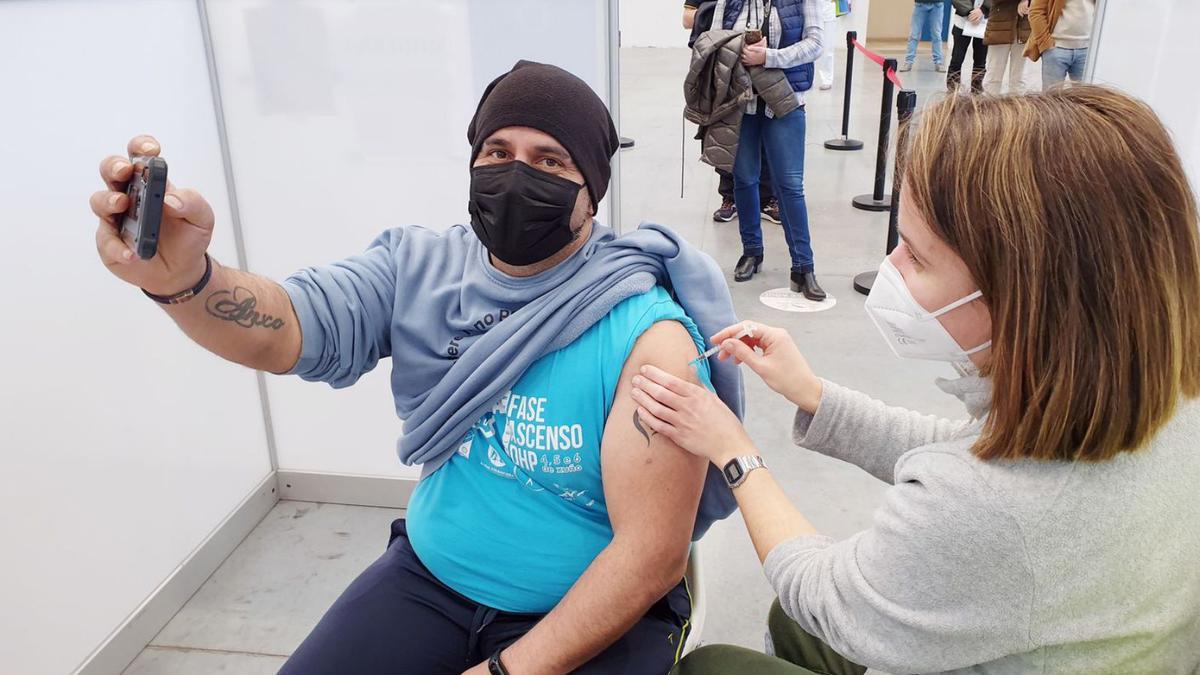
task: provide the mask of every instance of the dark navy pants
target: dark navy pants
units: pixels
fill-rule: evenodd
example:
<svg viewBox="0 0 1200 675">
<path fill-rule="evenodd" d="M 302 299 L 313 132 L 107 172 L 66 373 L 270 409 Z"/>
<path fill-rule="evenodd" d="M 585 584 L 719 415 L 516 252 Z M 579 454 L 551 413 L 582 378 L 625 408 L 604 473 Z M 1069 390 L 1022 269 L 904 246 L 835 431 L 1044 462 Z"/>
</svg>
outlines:
<svg viewBox="0 0 1200 675">
<path fill-rule="evenodd" d="M 283 675 L 459 674 L 488 658 L 494 651 L 519 639 L 543 617 L 539 614 L 512 614 L 481 606 L 440 583 L 418 559 L 407 538 L 404 519 L 393 520 L 388 549 L 347 587 L 279 672 Z M 593 674 L 608 673 L 665 675 L 676 661 L 687 634 L 690 603 L 686 586 L 682 581 L 616 642 L 577 672 Z"/>
</svg>

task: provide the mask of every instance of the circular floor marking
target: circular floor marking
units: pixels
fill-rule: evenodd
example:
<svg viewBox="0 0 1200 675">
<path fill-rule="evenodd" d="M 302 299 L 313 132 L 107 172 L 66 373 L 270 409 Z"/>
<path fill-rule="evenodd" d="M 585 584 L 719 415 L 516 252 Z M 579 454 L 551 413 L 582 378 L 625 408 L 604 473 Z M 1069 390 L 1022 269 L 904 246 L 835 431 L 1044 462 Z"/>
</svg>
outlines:
<svg viewBox="0 0 1200 675">
<path fill-rule="evenodd" d="M 788 287 L 766 291 L 760 295 L 760 302 L 771 308 L 783 311 L 794 312 L 818 312 L 830 309 L 836 305 L 836 298 L 829 294 L 824 301 L 816 302 L 808 299 L 801 294 L 792 292 Z"/>
</svg>

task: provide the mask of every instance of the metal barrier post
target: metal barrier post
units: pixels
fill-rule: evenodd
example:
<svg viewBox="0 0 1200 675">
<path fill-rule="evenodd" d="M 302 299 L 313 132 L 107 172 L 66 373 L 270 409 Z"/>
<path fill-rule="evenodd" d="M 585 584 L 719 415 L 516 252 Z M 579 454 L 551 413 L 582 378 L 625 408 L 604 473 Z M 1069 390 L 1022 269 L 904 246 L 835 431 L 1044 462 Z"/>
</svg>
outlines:
<svg viewBox="0 0 1200 675">
<path fill-rule="evenodd" d="M 886 164 L 889 143 L 894 91 L 894 87 L 889 75 L 889 71 L 895 71 L 898 64 L 896 58 L 885 59 L 883 67 L 883 93 L 880 118 L 880 125 L 873 193 L 854 197 L 851 204 L 855 207 L 864 210 L 881 212 L 890 209 L 890 199 L 885 199 Z"/>
<path fill-rule="evenodd" d="M 855 151 L 863 148 L 863 141 L 849 138 L 848 134 L 854 61 L 855 53 L 854 43 L 857 36 L 856 31 L 848 31 L 846 35 L 847 54 L 846 59 L 846 70 L 844 84 L 844 91 L 843 114 L 840 138 L 824 141 L 824 148 L 840 151 Z"/>
<path fill-rule="evenodd" d="M 916 102 L 916 92 L 909 90 L 901 90 L 897 97 L 898 123 L 898 136 L 894 175 L 890 205 L 890 211 L 885 254 L 890 254 L 896 247 L 899 241 L 897 224 L 900 192 L 900 150 L 906 136 L 906 126 L 915 110 Z M 868 271 L 855 276 L 853 284 L 855 290 L 862 294 L 868 295 L 876 277 L 878 271 Z"/>
</svg>

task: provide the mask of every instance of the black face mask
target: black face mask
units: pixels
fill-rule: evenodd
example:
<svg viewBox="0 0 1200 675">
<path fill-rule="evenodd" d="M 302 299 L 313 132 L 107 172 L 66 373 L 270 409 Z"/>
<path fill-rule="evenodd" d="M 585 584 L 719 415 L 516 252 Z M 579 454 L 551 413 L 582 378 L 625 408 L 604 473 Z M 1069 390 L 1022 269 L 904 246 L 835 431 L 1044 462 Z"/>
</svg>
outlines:
<svg viewBox="0 0 1200 675">
<path fill-rule="evenodd" d="M 472 168 L 469 208 L 473 230 L 489 252 L 509 265 L 530 265 L 547 259 L 568 245 L 574 239 L 570 221 L 581 185 L 567 179 L 551 175 L 533 168 L 522 162 L 514 161 L 504 164 Z"/>
</svg>

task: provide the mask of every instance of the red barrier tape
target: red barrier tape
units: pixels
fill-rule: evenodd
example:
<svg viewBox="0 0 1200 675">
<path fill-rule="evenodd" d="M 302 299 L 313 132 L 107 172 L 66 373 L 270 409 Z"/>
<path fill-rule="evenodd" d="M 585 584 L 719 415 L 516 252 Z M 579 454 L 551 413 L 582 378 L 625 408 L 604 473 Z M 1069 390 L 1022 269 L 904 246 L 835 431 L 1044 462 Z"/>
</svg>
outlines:
<svg viewBox="0 0 1200 675">
<path fill-rule="evenodd" d="M 853 43 L 858 50 L 878 65 L 883 66 L 885 61 L 884 57 L 871 51 L 868 49 L 855 39 Z"/>
<path fill-rule="evenodd" d="M 885 60 L 883 56 L 873 52 L 868 49 L 856 39 L 852 41 L 854 45 L 864 56 L 881 66 L 885 66 Z M 903 85 L 899 77 L 894 69 L 889 69 L 886 74 L 889 80 L 898 88 L 903 89 Z"/>
</svg>

